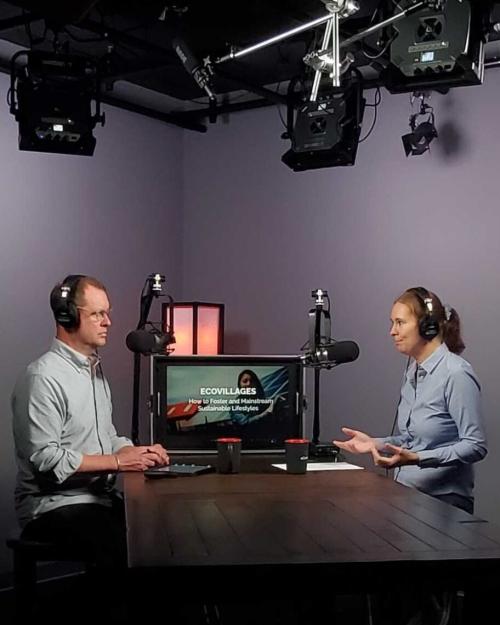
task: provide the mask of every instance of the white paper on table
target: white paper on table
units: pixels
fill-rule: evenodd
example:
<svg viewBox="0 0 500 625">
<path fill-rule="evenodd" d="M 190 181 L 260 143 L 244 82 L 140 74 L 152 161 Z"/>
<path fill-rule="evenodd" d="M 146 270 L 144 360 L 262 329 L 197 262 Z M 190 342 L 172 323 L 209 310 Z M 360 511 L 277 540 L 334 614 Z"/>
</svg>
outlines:
<svg viewBox="0 0 500 625">
<path fill-rule="evenodd" d="M 343 470 L 363 470 L 363 467 L 362 467 L 345 462 L 317 462 L 315 463 L 307 463 L 307 471 L 320 471 Z M 286 471 L 286 464 L 273 464 L 272 466 Z"/>
</svg>

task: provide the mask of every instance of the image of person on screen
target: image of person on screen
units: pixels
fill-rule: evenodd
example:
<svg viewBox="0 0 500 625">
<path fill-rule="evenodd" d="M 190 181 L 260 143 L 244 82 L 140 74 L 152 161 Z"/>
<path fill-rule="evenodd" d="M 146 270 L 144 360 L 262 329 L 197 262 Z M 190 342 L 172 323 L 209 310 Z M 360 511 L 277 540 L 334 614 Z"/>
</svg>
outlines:
<svg viewBox="0 0 500 625">
<path fill-rule="evenodd" d="M 266 397 L 263 386 L 259 378 L 253 370 L 245 369 L 238 376 L 237 385 L 239 389 L 248 390 L 250 394 L 242 393 L 240 396 L 240 404 L 237 410 L 231 411 L 231 419 L 234 425 L 245 425 L 249 423 L 254 419 L 259 416 L 269 408 L 268 404 L 252 400 L 264 400 Z"/>
<path fill-rule="evenodd" d="M 125 520 L 122 500 L 114 485 L 117 473 L 121 471 L 143 471 L 151 467 L 168 464 L 168 454 L 161 445 L 135 446 L 126 438 L 118 435 L 112 421 L 112 406 L 110 386 L 104 376 L 97 350 L 106 345 L 111 322 L 111 309 L 107 291 L 102 283 L 89 276 L 71 275 L 54 287 L 50 295 L 50 305 L 56 321 L 56 335 L 49 350 L 28 366 L 17 382 L 12 396 L 13 430 L 18 471 L 15 493 L 15 506 L 23 538 L 50 542 L 70 551 L 81 553 L 99 569 L 126 566 Z"/>
<path fill-rule="evenodd" d="M 479 381 L 470 364 L 460 356 L 465 347 L 461 334 L 460 320 L 456 311 L 443 305 L 437 295 L 422 287 L 409 288 L 396 299 L 392 308 L 390 334 L 398 351 L 409 358 L 397 410 L 397 429 L 395 434 L 381 438 L 375 438 L 363 432 L 348 428 L 342 428 L 348 439 L 334 442 L 341 449 L 354 453 L 371 453 L 376 465 L 395 470 L 395 480 L 472 513 L 473 507 L 474 464 L 487 456 L 487 444 L 481 409 L 481 394 Z"/>
</svg>

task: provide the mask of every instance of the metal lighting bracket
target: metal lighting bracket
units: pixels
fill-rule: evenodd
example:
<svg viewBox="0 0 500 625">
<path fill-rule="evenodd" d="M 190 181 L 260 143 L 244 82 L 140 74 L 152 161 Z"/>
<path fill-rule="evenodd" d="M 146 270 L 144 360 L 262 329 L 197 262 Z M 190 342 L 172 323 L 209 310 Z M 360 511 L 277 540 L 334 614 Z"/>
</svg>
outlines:
<svg viewBox="0 0 500 625">
<path fill-rule="evenodd" d="M 340 57 L 340 47 L 339 24 L 340 18 L 348 17 L 359 10 L 359 4 L 354 0 L 330 0 L 325 2 L 326 8 L 330 12 L 331 16 L 326 25 L 321 51 L 308 54 L 304 58 L 304 62 L 312 67 L 316 70 L 310 97 L 310 101 L 316 101 L 322 74 L 325 71 L 329 73 L 334 88 L 340 87 L 340 81 L 341 73 L 347 69 L 354 60 L 352 55 L 346 56 L 347 62 L 341 64 Z"/>
<path fill-rule="evenodd" d="M 322 73 L 327 72 L 331 75 L 333 87 L 340 87 L 340 78 L 354 60 L 352 53 L 347 53 L 344 59 L 340 61 L 340 50 L 390 25 L 394 24 L 416 12 L 429 7 L 443 6 L 446 0 L 420 0 L 389 18 L 370 27 L 346 39 L 341 42 L 339 36 L 339 20 L 358 12 L 359 4 L 354 0 L 321 0 L 325 5 L 329 13 L 324 16 L 240 50 L 231 49 L 230 53 L 216 59 L 212 62 L 209 58 L 205 59 L 205 66 L 217 65 L 240 58 L 325 23 L 326 27 L 321 50 L 313 52 L 305 56 L 303 60 L 316 71 L 309 101 L 316 101 Z"/>
</svg>

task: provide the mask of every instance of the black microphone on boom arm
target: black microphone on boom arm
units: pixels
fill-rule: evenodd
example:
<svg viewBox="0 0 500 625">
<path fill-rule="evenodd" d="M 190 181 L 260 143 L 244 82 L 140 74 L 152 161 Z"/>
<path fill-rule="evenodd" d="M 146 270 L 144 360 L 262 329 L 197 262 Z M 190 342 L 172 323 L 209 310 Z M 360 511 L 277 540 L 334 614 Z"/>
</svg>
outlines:
<svg viewBox="0 0 500 625">
<path fill-rule="evenodd" d="M 126 338 L 126 345 L 129 350 L 137 354 L 147 355 L 165 353 L 167 346 L 175 341 L 175 340 L 170 332 L 165 333 L 153 330 L 151 331 L 141 329 L 130 332 Z"/>
<path fill-rule="evenodd" d="M 197 85 L 207 93 L 211 102 L 215 101 L 215 95 L 212 89 L 212 77 L 213 71 L 209 61 L 203 62 L 196 57 L 187 43 L 181 36 L 177 36 L 172 41 L 172 46 L 177 55 L 188 73 L 191 74 Z"/>
<path fill-rule="evenodd" d="M 360 352 L 359 347 L 354 341 L 336 341 L 318 346 L 315 352 L 307 354 L 305 358 L 307 366 L 323 366 L 328 369 L 341 364 L 355 361 L 358 357 Z"/>
</svg>

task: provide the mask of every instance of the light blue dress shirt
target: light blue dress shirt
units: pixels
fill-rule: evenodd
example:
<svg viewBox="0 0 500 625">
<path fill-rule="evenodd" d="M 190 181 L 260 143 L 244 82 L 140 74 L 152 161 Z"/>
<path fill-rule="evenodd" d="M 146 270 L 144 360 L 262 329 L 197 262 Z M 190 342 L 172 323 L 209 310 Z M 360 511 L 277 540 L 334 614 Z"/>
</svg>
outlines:
<svg viewBox="0 0 500 625">
<path fill-rule="evenodd" d="M 398 435 L 377 440 L 379 444 L 389 443 L 406 448 L 419 454 L 419 465 L 408 465 L 395 470 L 396 481 L 434 496 L 455 494 L 473 501 L 474 472 L 473 464 L 487 455 L 487 444 L 481 409 L 480 384 L 470 364 L 461 357 L 449 351 L 445 344 L 441 344 L 420 366 L 414 360 L 408 368 L 402 388 L 397 418 Z"/>
<path fill-rule="evenodd" d="M 50 350 L 28 366 L 17 382 L 12 398 L 13 426 L 18 470 L 15 494 L 16 511 L 21 527 L 44 513 L 68 504 L 94 503 L 110 506 L 110 500 L 102 491 L 107 489 L 109 482 L 86 473 L 77 473 L 84 455 L 113 454 L 124 446 L 133 444 L 126 438 L 118 436 L 112 422 L 112 409 L 111 394 L 106 380 L 93 365 L 92 360 L 81 354 L 59 340 L 55 338 Z"/>
</svg>

